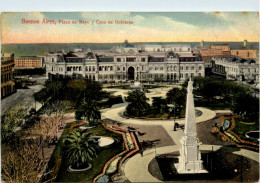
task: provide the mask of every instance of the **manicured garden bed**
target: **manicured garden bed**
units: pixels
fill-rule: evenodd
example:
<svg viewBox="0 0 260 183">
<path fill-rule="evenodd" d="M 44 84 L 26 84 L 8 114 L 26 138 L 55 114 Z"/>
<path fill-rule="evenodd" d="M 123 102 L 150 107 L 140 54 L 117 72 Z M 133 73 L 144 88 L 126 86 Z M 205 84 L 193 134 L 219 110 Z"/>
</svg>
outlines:
<svg viewBox="0 0 260 183">
<path fill-rule="evenodd" d="M 63 158 L 61 160 L 60 166 L 56 168 L 58 171 L 56 169 L 57 175 L 55 181 L 60 182 L 92 182 L 93 180 L 102 170 L 107 161 L 117 154 L 125 150 L 125 149 L 122 137 L 120 134 L 117 134 L 107 130 L 100 124 L 95 127 L 95 128 L 87 130 L 87 133 L 91 133 L 91 136 L 104 136 L 113 138 L 115 141 L 114 143 L 108 146 L 100 148 L 97 152 L 97 158 L 94 159 L 91 163 L 93 167 L 86 172 L 84 173 L 71 173 L 67 171 L 67 170 L 70 165 L 67 159 Z M 46 171 L 47 172 L 53 168 L 58 160 L 62 153 L 62 142 L 64 138 L 68 132 L 71 125 L 77 126 L 75 122 L 67 125 L 55 149 L 48 165 L 48 167 Z M 49 176 L 46 180 L 50 179 L 50 177 Z"/>
<path fill-rule="evenodd" d="M 155 119 L 153 120 L 159 119 L 163 120 L 170 119 L 174 119 L 174 115 L 169 113 L 158 113 L 160 114 L 152 113 L 148 114 L 145 116 L 140 116 L 138 117 L 129 115 L 125 112 L 124 111 L 124 115 L 131 118 L 144 119 Z M 175 117 L 176 119 L 181 118 L 185 118 L 185 111 L 183 111 L 178 115 L 179 114 L 175 115 Z M 197 117 L 201 115 L 202 113 L 201 111 L 197 110 L 195 110 L 195 116 Z"/>
<path fill-rule="evenodd" d="M 241 119 L 242 118 L 236 118 L 235 121 L 235 126 L 233 130 L 232 131 L 238 135 L 241 139 L 248 140 L 250 141 L 251 139 L 245 137 L 245 134 L 250 131 L 260 130 L 259 129 L 259 122 L 251 123 L 252 124 L 248 123 L 248 124 L 242 122 Z M 257 141 L 253 141 L 256 142 L 257 144 Z"/>
</svg>

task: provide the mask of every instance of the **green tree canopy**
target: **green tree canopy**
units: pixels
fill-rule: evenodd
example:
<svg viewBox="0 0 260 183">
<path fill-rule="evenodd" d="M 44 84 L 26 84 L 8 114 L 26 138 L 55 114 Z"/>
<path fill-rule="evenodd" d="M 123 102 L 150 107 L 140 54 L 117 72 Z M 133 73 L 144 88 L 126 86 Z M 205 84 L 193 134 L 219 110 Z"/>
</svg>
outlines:
<svg viewBox="0 0 260 183">
<path fill-rule="evenodd" d="M 78 121 L 79 120 L 83 117 L 86 118 L 90 125 L 94 125 L 93 124 L 101 119 L 101 111 L 100 113 L 99 108 L 95 100 L 93 100 L 88 97 L 87 97 L 85 98 L 84 98 L 77 109 L 75 113 L 75 117 Z"/>
<path fill-rule="evenodd" d="M 152 107 L 154 111 L 154 112 L 159 113 L 164 113 L 168 112 L 167 102 L 166 99 L 162 99 L 161 97 L 153 97 L 152 106 Z"/>
<path fill-rule="evenodd" d="M 150 105 L 147 103 L 148 99 L 143 91 L 137 90 L 133 90 L 135 91 L 130 92 L 127 98 L 126 99 L 127 102 L 129 102 L 128 107 L 127 105 L 126 112 L 130 115 L 137 116 L 141 116 L 147 114 L 150 109 Z"/>
</svg>

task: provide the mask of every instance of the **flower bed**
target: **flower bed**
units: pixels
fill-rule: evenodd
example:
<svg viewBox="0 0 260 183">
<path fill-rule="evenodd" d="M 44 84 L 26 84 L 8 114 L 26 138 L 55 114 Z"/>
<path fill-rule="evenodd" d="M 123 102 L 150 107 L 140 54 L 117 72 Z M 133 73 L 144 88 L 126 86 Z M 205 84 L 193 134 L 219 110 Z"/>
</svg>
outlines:
<svg viewBox="0 0 260 183">
<path fill-rule="evenodd" d="M 240 116 L 233 116 L 231 117 L 225 117 L 221 119 L 221 125 L 223 124 L 225 119 L 230 119 L 230 121 L 231 123 L 229 128 L 225 130 L 220 131 L 220 133 L 222 136 L 222 140 L 224 141 L 229 140 L 236 144 L 238 147 L 242 147 L 251 149 L 258 150 L 259 148 L 259 144 L 257 143 L 252 142 L 241 139 L 237 134 L 232 131 L 235 126 L 235 118 L 240 118 Z"/>
<path fill-rule="evenodd" d="M 111 158 L 105 165 L 101 174 L 100 174 L 92 181 L 95 182 L 108 182 L 109 180 L 110 175 L 112 175 L 111 177 L 111 181 L 113 181 L 114 177 L 119 174 L 121 170 L 120 169 L 123 162 L 126 158 L 140 150 L 139 149 L 136 140 L 133 134 L 133 132 L 129 132 L 126 130 L 120 128 L 108 122 L 101 123 L 106 129 L 122 135 L 124 142 L 124 143 L 126 150 L 125 150 Z"/>
</svg>

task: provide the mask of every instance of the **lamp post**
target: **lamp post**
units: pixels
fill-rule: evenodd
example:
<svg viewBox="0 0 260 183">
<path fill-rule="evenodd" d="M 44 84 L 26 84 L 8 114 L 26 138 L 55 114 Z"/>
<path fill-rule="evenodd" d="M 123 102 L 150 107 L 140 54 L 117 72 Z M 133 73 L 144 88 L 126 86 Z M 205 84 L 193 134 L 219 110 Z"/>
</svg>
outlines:
<svg viewBox="0 0 260 183">
<path fill-rule="evenodd" d="M 174 101 L 173 110 L 174 108 L 174 131 L 176 131 L 176 122 L 175 119 L 176 121 L 175 109 L 176 105 Z"/>
</svg>

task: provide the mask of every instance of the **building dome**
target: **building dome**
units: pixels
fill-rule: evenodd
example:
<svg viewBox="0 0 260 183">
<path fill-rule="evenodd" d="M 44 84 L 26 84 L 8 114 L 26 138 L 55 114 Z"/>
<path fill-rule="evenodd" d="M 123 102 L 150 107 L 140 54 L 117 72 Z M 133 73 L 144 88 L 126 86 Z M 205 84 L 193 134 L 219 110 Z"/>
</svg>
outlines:
<svg viewBox="0 0 260 183">
<path fill-rule="evenodd" d="M 177 54 L 176 54 L 172 51 L 168 52 L 166 52 L 166 58 L 176 58 L 177 56 Z"/>
<path fill-rule="evenodd" d="M 89 59 L 94 59 L 95 57 L 94 53 L 90 52 L 89 51 L 86 55 L 86 58 Z"/>
</svg>

